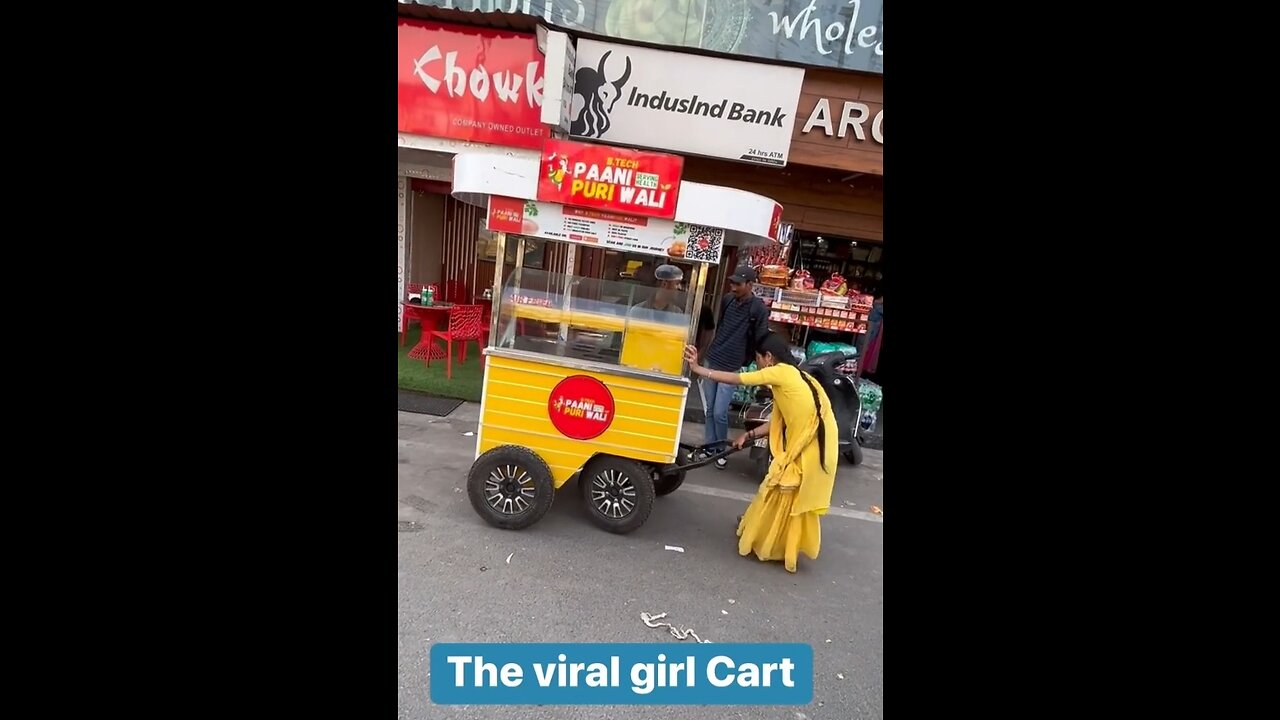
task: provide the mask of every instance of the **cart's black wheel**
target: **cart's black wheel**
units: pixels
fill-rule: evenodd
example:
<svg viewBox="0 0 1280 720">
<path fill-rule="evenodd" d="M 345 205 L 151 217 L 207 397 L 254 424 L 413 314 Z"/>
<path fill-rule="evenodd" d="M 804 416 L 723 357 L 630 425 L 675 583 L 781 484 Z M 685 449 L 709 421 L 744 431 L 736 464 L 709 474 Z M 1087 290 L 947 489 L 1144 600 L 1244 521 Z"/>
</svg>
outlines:
<svg viewBox="0 0 1280 720">
<path fill-rule="evenodd" d="M 666 475 L 655 475 L 654 482 L 654 488 L 656 496 L 663 496 L 672 493 L 682 485 L 686 477 L 687 471 L 680 470 Z M 677 453 L 676 464 L 680 466 L 688 465 L 690 461 L 684 450 L 681 450 Z"/>
<path fill-rule="evenodd" d="M 555 490 L 551 470 L 537 454 L 527 448 L 511 445 L 495 447 L 484 453 L 473 464 L 467 478 L 468 495 L 474 510 L 489 524 L 499 528 L 514 530 L 527 528 L 542 518 L 551 507 Z"/>
<path fill-rule="evenodd" d="M 771 456 L 767 451 L 764 455 L 755 459 L 755 474 L 757 482 L 762 482 L 767 475 L 771 464 Z"/>
<path fill-rule="evenodd" d="M 650 468 L 636 461 L 607 455 L 599 455 L 584 467 L 579 481 L 587 511 L 593 522 L 605 530 L 617 534 L 626 534 L 640 527 L 648 519 L 656 495 Z"/>
<path fill-rule="evenodd" d="M 863 453 L 860 440 L 855 436 L 848 447 L 843 454 L 846 460 L 854 466 L 860 465 L 863 461 Z"/>
</svg>

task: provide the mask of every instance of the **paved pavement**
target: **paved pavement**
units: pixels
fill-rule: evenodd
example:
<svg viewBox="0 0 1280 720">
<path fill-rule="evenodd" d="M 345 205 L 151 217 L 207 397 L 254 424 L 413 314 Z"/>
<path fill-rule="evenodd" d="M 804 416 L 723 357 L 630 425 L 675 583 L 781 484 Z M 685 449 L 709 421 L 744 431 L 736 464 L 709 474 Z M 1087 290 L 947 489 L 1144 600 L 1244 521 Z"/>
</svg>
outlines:
<svg viewBox="0 0 1280 720">
<path fill-rule="evenodd" d="M 561 490 L 546 518 L 524 531 L 502 531 L 486 525 L 471 508 L 463 484 L 473 456 L 478 405 L 465 404 L 446 419 L 399 412 L 398 535 L 398 713 L 402 720 L 445 719 L 683 720 L 732 718 L 814 720 L 882 717 L 883 601 L 883 516 L 869 512 L 872 505 L 883 506 L 881 452 L 868 449 L 862 467 L 840 466 L 831 515 L 823 519 L 822 555 L 815 562 L 801 556 L 798 574 L 787 574 L 780 565 L 737 556 L 734 523 L 756 488 L 745 453 L 733 456 L 726 471 L 707 468 L 692 471 L 679 491 L 658 500 L 647 524 L 628 536 L 610 535 L 590 524 L 573 480 Z M 433 642 L 672 642 L 665 630 L 647 628 L 639 619 L 641 611 L 669 613 L 668 620 L 715 642 L 805 642 L 815 650 L 815 698 L 805 707 L 706 707 L 584 706 L 580 707 L 436 706 L 429 701 L 429 650 Z M 685 440 L 699 442 L 702 427 L 687 423 Z"/>
</svg>

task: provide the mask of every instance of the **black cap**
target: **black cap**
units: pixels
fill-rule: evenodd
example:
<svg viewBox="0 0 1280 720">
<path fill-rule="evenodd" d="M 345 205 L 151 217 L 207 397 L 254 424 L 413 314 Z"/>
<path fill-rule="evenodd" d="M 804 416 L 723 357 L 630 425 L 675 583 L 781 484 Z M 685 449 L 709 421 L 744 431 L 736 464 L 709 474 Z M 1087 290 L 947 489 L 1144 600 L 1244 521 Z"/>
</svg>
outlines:
<svg viewBox="0 0 1280 720">
<path fill-rule="evenodd" d="M 729 277 L 730 281 L 736 284 L 740 283 L 755 282 L 758 278 L 757 272 L 752 268 L 745 266 L 741 266 Z"/>
</svg>

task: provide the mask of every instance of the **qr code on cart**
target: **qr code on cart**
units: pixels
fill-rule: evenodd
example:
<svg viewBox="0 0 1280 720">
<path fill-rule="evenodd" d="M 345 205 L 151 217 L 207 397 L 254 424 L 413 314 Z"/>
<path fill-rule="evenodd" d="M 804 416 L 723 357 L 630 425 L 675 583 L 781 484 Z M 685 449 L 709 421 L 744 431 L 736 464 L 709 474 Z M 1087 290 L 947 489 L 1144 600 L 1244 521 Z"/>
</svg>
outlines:
<svg viewBox="0 0 1280 720">
<path fill-rule="evenodd" d="M 688 224 L 688 238 L 685 250 L 685 259 L 692 261 L 719 263 L 723 242 L 724 229 L 694 224 Z"/>
</svg>

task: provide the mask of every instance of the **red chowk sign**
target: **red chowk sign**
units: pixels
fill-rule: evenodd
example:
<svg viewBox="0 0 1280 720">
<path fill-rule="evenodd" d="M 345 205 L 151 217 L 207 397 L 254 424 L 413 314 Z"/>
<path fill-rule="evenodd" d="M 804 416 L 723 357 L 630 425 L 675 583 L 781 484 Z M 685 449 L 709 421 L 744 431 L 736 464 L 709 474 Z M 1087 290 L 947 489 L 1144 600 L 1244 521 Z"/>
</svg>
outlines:
<svg viewBox="0 0 1280 720">
<path fill-rule="evenodd" d="M 537 197 L 539 201 L 668 219 L 675 217 L 683 160 L 680 156 L 553 139 L 547 139 L 543 148 L 543 165 L 539 180 Z"/>
<path fill-rule="evenodd" d="M 540 148 L 548 133 L 541 121 L 544 83 L 544 56 L 539 52 L 535 35 L 401 18 L 398 22 L 398 126 L 399 132 L 532 149 Z"/>
</svg>

